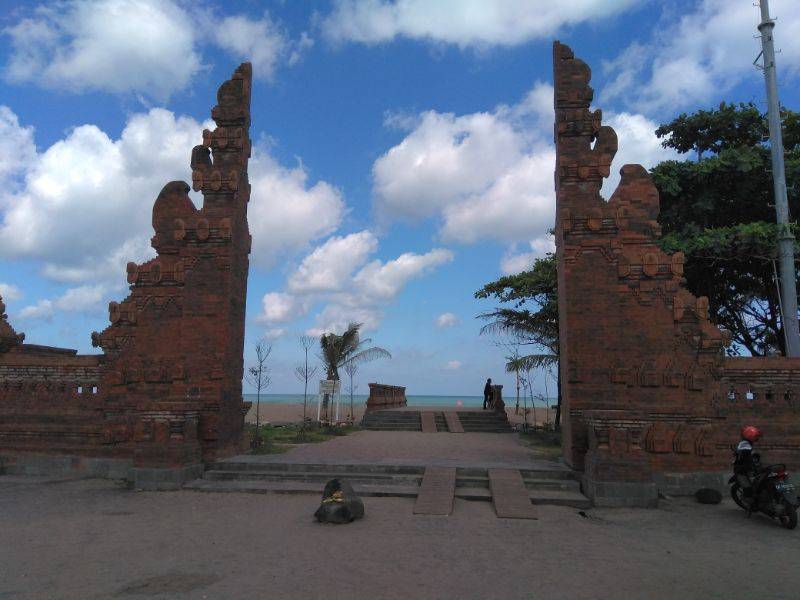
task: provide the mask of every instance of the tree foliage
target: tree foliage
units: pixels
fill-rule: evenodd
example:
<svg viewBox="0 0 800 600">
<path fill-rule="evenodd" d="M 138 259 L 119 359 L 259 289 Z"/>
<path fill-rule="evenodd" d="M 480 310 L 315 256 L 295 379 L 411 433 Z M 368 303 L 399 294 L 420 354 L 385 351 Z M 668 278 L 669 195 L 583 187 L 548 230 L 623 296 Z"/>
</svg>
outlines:
<svg viewBox="0 0 800 600">
<path fill-rule="evenodd" d="M 558 350 L 558 309 L 555 255 L 549 254 L 544 258 L 536 259 L 531 270 L 503 277 L 486 285 L 475 293 L 475 298 L 486 298 L 493 297 L 502 303 L 511 304 L 511 307 L 500 307 L 478 316 L 488 322 L 481 328 L 481 333 L 501 333 L 511 336 L 518 344 L 536 346 L 541 351 L 521 358 L 528 361 L 535 361 L 540 366 L 557 362 Z"/>
<path fill-rule="evenodd" d="M 324 363 L 328 380 L 339 380 L 339 369 L 350 363 L 362 363 L 381 358 L 391 358 L 391 354 L 385 349 L 378 347 L 368 347 L 372 339 L 360 339 L 361 323 L 350 323 L 347 329 L 341 335 L 332 333 L 323 334 L 320 339 L 321 357 Z"/>
<path fill-rule="evenodd" d="M 516 344 L 533 347 L 537 351 L 523 355 L 516 353 L 506 366 L 508 371 L 529 373 L 536 368 L 558 366 L 559 356 L 558 310 L 556 260 L 553 254 L 535 260 L 531 270 L 501 278 L 486 285 L 475 293 L 476 299 L 493 297 L 502 303 L 510 303 L 512 307 L 501 307 L 478 316 L 488 322 L 481 329 L 481 333 L 498 333 L 508 335 Z M 560 381 L 559 377 L 558 401 L 555 419 L 556 428 L 560 426 Z"/>
<path fill-rule="evenodd" d="M 745 350 L 754 355 L 775 354 L 784 350 L 774 263 L 778 230 L 775 220 L 770 150 L 767 142 L 768 130 L 764 115 L 752 104 L 723 104 L 716 109 L 681 116 L 657 129 L 656 134 L 663 139 L 662 146 L 690 155 L 690 160 L 662 162 L 652 170 L 654 182 L 659 191 L 661 203 L 660 222 L 663 230 L 662 247 L 669 252 L 683 251 L 686 256 L 685 275 L 688 287 L 695 295 L 708 297 L 711 320 L 732 332 L 734 344 L 731 352 Z M 800 114 L 788 111 L 784 115 L 784 144 L 790 211 L 795 218 L 800 191 Z"/>
</svg>

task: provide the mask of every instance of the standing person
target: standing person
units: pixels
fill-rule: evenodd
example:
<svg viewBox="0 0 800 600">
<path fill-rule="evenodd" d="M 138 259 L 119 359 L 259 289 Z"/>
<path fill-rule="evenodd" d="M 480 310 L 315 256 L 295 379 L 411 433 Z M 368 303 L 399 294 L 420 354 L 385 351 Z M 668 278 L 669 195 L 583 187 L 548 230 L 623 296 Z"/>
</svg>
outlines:
<svg viewBox="0 0 800 600">
<path fill-rule="evenodd" d="M 488 378 L 484 388 L 484 396 L 483 409 L 486 410 L 487 406 L 491 406 L 492 387 L 491 386 L 491 378 Z"/>
</svg>

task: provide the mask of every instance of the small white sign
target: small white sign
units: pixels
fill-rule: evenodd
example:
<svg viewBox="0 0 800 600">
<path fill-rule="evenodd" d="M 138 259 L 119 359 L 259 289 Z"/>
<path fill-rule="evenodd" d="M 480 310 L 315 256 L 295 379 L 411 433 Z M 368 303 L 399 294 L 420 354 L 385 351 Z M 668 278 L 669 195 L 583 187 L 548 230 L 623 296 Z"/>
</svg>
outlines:
<svg viewBox="0 0 800 600">
<path fill-rule="evenodd" d="M 341 382 L 340 380 L 321 380 L 319 387 L 319 395 L 330 394 L 337 394 L 340 392 Z"/>
</svg>

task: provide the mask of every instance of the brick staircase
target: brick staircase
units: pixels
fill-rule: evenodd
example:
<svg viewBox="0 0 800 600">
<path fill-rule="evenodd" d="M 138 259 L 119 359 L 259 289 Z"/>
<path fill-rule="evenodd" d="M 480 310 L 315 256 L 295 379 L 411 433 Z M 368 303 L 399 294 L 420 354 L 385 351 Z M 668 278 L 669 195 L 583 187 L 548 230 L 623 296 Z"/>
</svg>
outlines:
<svg viewBox="0 0 800 600">
<path fill-rule="evenodd" d="M 366 413 L 362 421 L 362 426 L 369 430 L 398 431 L 421 431 L 421 419 L 419 411 L 403 411 L 381 410 Z M 492 433 L 510 433 L 512 430 L 506 414 L 492 411 L 474 410 L 456 411 L 465 433 L 475 433 L 479 432 Z M 443 412 L 439 411 L 434 411 L 435 420 L 438 432 L 449 432 Z"/>
<path fill-rule="evenodd" d="M 381 410 L 365 413 L 362 422 L 362 427 L 371 430 L 400 431 L 421 431 L 421 417 L 419 411 L 403 411 Z"/>
<path fill-rule="evenodd" d="M 306 464 L 240 461 L 229 459 L 210 464 L 202 479 L 187 483 L 183 488 L 206 492 L 284 493 L 295 494 L 321 494 L 326 482 L 333 478 L 345 478 L 352 484 L 356 492 L 363 496 L 402 497 L 417 498 L 425 467 L 421 466 L 350 464 Z M 581 494 L 579 484 L 573 472 L 566 468 L 519 469 L 532 504 L 558 505 L 585 508 L 590 507 L 590 501 Z M 455 497 L 470 500 L 492 501 L 487 468 L 456 468 Z"/>
</svg>

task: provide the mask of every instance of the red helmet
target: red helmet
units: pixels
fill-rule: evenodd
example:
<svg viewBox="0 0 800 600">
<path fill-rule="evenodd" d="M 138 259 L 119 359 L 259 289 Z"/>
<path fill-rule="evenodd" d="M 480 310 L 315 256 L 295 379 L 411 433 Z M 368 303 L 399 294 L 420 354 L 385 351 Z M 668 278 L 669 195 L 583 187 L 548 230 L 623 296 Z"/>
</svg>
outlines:
<svg viewBox="0 0 800 600">
<path fill-rule="evenodd" d="M 760 439 L 761 435 L 760 431 L 757 427 L 751 426 L 745 426 L 741 431 L 741 437 L 746 440 L 752 443 L 756 442 Z"/>
</svg>

